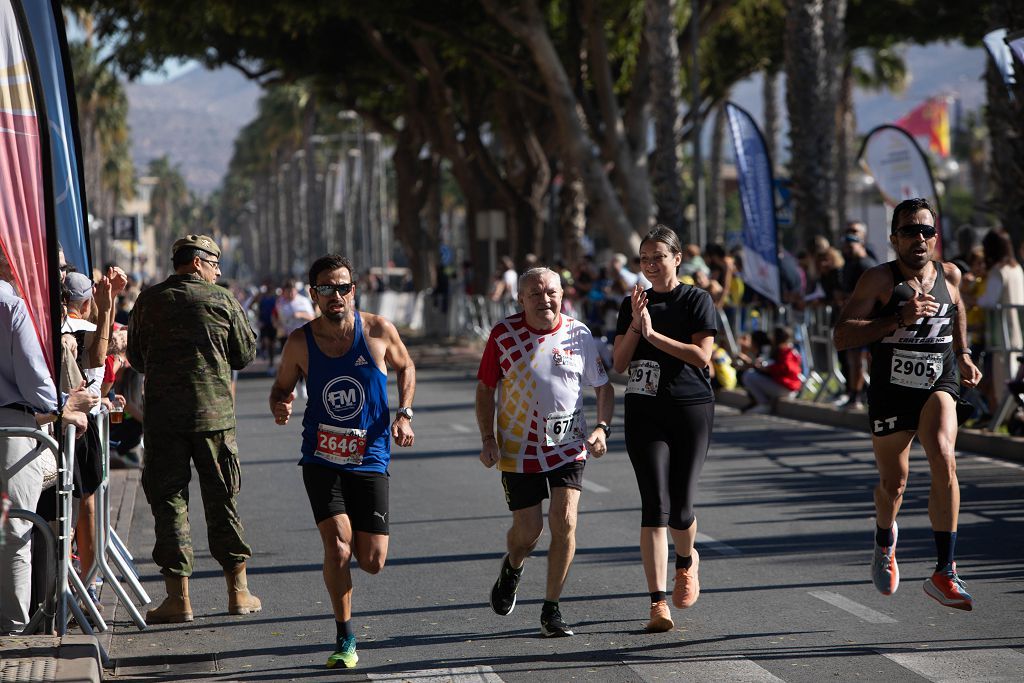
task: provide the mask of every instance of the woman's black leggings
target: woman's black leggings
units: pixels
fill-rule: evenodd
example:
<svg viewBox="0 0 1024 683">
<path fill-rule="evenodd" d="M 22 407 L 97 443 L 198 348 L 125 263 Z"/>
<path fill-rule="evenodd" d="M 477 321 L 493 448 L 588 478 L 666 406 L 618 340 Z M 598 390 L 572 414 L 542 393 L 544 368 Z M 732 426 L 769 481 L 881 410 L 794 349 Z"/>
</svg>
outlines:
<svg viewBox="0 0 1024 683">
<path fill-rule="evenodd" d="M 692 405 L 681 405 L 660 401 L 643 401 L 642 405 L 627 406 L 625 414 L 625 443 L 637 480 L 642 502 L 642 527 L 669 527 L 684 531 L 694 523 L 693 505 L 699 476 L 709 449 L 714 417 L 714 402 Z"/>
</svg>

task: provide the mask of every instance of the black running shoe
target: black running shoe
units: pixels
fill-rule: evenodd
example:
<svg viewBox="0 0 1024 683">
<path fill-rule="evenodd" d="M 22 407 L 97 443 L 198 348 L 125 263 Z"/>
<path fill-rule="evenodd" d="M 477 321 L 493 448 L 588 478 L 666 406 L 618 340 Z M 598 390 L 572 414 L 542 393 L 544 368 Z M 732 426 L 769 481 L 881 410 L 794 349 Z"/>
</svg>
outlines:
<svg viewBox="0 0 1024 683">
<path fill-rule="evenodd" d="M 516 603 L 516 594 L 523 568 L 516 569 L 512 568 L 506 554 L 503 560 L 499 576 L 492 589 L 490 596 L 490 605 L 495 613 L 502 616 L 506 616 L 512 612 Z"/>
<path fill-rule="evenodd" d="M 559 608 L 555 608 L 547 611 L 542 611 L 541 620 L 541 634 L 545 637 L 566 637 L 573 636 L 574 634 L 562 617 Z"/>
</svg>

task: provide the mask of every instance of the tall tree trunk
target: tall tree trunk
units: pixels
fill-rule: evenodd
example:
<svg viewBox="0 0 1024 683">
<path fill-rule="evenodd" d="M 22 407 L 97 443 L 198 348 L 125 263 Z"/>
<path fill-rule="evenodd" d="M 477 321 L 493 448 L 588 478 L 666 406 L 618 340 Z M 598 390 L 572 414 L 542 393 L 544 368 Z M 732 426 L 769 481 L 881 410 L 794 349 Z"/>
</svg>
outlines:
<svg viewBox="0 0 1024 683">
<path fill-rule="evenodd" d="M 845 52 L 845 30 L 846 0 L 788 0 L 785 45 L 785 60 L 787 79 L 787 106 L 790 124 L 792 184 L 795 207 L 794 216 L 795 240 L 801 245 L 809 235 L 823 232 L 833 241 L 838 233 L 838 214 L 836 208 L 835 121 L 839 76 L 838 67 L 840 58 Z"/>
<path fill-rule="evenodd" d="M 577 114 L 578 103 L 554 45 L 551 40 L 535 0 L 525 2 L 525 20 L 516 19 L 496 0 L 482 0 L 487 10 L 507 29 L 527 46 L 537 66 L 547 91 L 562 142 L 561 146 L 571 164 L 582 179 L 586 188 L 592 220 L 591 225 L 599 232 L 606 235 L 613 249 L 627 253 L 637 253 L 640 237 L 627 218 L 600 161 L 592 152 L 593 142 L 586 133 Z"/>
<path fill-rule="evenodd" d="M 313 138 L 318 120 L 317 99 L 310 95 L 303 110 L 303 126 L 302 137 L 304 145 L 304 166 L 306 217 L 305 215 L 306 232 L 304 236 L 307 262 L 311 264 L 315 259 L 326 252 L 326 243 L 324 231 L 323 189 L 317 179 L 318 173 L 316 152 Z"/>
<path fill-rule="evenodd" d="M 561 237 L 562 255 L 564 262 L 573 269 L 584 255 L 583 241 L 586 225 L 586 209 L 584 188 L 582 180 L 568 173 L 568 169 L 563 166 L 562 181 L 559 197 L 559 208 L 558 223 Z"/>
<path fill-rule="evenodd" d="M 284 156 L 284 152 L 279 152 L 277 156 L 279 162 L 274 173 L 275 186 L 274 201 L 274 225 L 276 265 L 275 271 L 280 279 L 288 276 L 289 270 L 287 244 L 288 238 L 287 234 L 288 226 L 286 197 L 288 192 L 287 171 L 281 165 Z"/>
<path fill-rule="evenodd" d="M 427 289 L 431 283 L 431 256 L 437 249 L 436 238 L 431 246 L 430 236 L 422 221 L 422 211 L 433 188 L 440 178 L 429 173 L 437 167 L 429 160 L 422 164 L 419 159 L 422 146 L 407 121 L 405 126 L 398 134 L 392 159 L 396 180 L 397 225 L 396 235 L 409 259 L 414 285 L 417 290 Z"/>
<path fill-rule="evenodd" d="M 725 104 L 729 99 L 727 93 L 717 107 L 712 134 L 709 161 L 708 188 L 708 206 L 707 210 L 708 226 L 708 243 L 724 243 L 725 231 L 725 206 L 724 185 L 722 181 L 722 157 L 724 145 L 727 114 L 726 116 Z"/>
<path fill-rule="evenodd" d="M 645 0 L 645 37 L 650 48 L 651 104 L 656 145 L 651 155 L 651 178 L 658 222 L 685 235 L 679 145 L 681 128 L 678 38 L 675 17 L 677 0 Z"/>
<path fill-rule="evenodd" d="M 610 179 L 629 222 L 638 233 L 646 233 L 652 217 L 653 208 L 650 181 L 647 169 L 646 146 L 648 141 L 644 135 L 640 140 L 641 149 L 639 154 L 634 151 L 630 143 L 617 99 L 605 33 L 603 16 L 596 0 L 582 0 L 583 20 L 586 26 L 587 46 L 586 50 L 589 74 L 597 100 L 599 114 L 591 114 L 598 119 L 591 124 L 592 133 L 600 144 L 602 158 L 610 167 Z"/>
<path fill-rule="evenodd" d="M 774 165 L 777 161 L 777 145 L 779 133 L 778 88 L 778 72 L 770 68 L 764 72 L 763 77 L 762 97 L 763 101 L 764 136 L 768 154 Z"/>
<path fill-rule="evenodd" d="M 851 156 L 854 143 L 856 124 L 853 97 L 853 63 L 852 56 L 848 54 L 843 61 L 838 104 L 836 111 L 837 134 L 836 169 L 837 176 L 836 187 L 836 209 L 840 228 L 844 225 L 849 218 L 848 207 L 848 197 L 849 177 L 852 161 Z"/>
<path fill-rule="evenodd" d="M 1016 248 L 1024 239 L 1024 84 L 1019 75 L 1012 101 L 1002 76 L 989 57 L 985 74 L 987 101 L 985 109 L 985 119 L 991 138 L 991 161 L 989 180 L 991 191 L 989 203 L 999 222 L 1009 233 Z"/>
<path fill-rule="evenodd" d="M 257 270 L 261 278 L 265 279 L 271 276 L 273 272 L 271 263 L 272 259 L 272 242 L 270 188 L 270 180 L 269 173 L 263 172 L 257 176 L 255 184 L 255 215 L 259 240 L 259 253 Z"/>
</svg>

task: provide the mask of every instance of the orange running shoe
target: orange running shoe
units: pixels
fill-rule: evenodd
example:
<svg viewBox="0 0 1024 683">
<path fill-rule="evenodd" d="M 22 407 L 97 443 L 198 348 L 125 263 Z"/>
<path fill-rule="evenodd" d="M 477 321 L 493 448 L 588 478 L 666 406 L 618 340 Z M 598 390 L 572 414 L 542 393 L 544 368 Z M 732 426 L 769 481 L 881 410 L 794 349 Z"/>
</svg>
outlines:
<svg viewBox="0 0 1024 683">
<path fill-rule="evenodd" d="M 924 590 L 926 594 L 947 607 L 969 611 L 973 610 L 973 597 L 967 592 L 965 583 L 959 577 L 956 572 L 956 565 L 953 563 L 936 572 L 924 582 Z"/>
<path fill-rule="evenodd" d="M 690 607 L 697 601 L 700 591 L 700 587 L 698 575 L 699 555 L 695 547 L 692 552 L 692 563 L 689 569 L 677 569 L 672 596 L 673 606 L 682 609 Z"/>
<path fill-rule="evenodd" d="M 668 605 L 664 599 L 651 604 L 650 611 L 650 620 L 644 629 L 649 632 L 666 632 L 672 629 L 674 625 Z"/>
</svg>

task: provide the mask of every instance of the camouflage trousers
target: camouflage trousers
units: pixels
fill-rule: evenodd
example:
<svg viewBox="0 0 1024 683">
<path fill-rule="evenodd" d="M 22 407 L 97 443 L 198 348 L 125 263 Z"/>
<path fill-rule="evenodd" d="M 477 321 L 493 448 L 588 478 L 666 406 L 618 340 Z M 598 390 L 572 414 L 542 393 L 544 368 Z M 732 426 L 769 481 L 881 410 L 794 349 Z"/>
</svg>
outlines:
<svg viewBox="0 0 1024 683">
<path fill-rule="evenodd" d="M 198 476 L 207 525 L 209 547 L 212 555 L 227 571 L 251 557 L 252 551 L 246 543 L 236 504 L 241 482 L 237 443 L 234 429 L 205 432 L 189 432 L 153 430 L 145 429 L 145 461 L 142 477 L 142 485 L 154 517 L 156 538 L 152 557 L 164 575 L 190 576 L 193 570 L 194 556 L 188 512 L 189 488 L 193 462 Z"/>
</svg>

